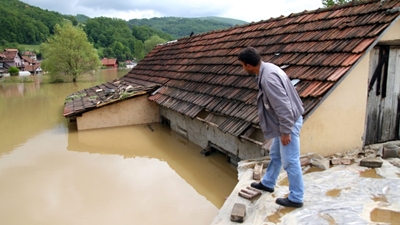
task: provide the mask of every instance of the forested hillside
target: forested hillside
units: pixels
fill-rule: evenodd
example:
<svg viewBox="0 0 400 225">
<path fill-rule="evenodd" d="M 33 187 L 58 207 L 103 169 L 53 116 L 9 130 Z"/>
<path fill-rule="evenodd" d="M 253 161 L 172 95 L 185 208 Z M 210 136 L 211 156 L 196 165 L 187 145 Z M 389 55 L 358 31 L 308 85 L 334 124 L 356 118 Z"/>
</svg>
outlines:
<svg viewBox="0 0 400 225">
<path fill-rule="evenodd" d="M 54 26 L 66 19 L 72 21 L 76 25 L 78 20 L 73 16 L 68 16 L 55 12 L 40 9 L 40 8 L 32 6 L 17 0 L 0 0 L 0 22 L 1 26 L 0 39 L 0 45 L 2 45 L 6 42 L 16 42 L 22 44 L 39 44 L 46 40 L 47 37 L 53 33 Z"/>
<path fill-rule="evenodd" d="M 214 17 L 191 18 L 169 17 L 160 17 L 162 18 L 139 19 L 132 19 L 127 22 L 132 26 L 146 25 L 157 30 L 162 31 L 171 35 L 177 39 L 188 36 L 192 33 L 197 34 L 230 27 L 237 25 L 241 25 L 247 23 L 243 21 L 224 18 Z"/>
<path fill-rule="evenodd" d="M 94 43 L 94 47 L 103 51 L 99 51 L 99 55 L 102 57 L 115 57 L 120 60 L 124 60 L 134 58 L 141 59 L 157 44 L 164 43 L 173 39 L 171 35 L 158 31 L 145 26 L 134 26 L 131 30 L 125 20 L 103 17 L 96 17 L 98 18 L 88 19 L 84 28 L 90 42 Z"/>
</svg>

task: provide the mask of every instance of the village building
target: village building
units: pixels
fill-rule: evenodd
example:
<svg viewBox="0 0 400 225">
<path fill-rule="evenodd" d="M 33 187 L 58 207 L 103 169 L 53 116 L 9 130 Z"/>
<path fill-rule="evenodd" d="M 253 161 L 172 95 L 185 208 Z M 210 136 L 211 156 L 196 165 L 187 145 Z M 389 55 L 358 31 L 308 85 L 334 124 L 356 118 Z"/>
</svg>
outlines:
<svg viewBox="0 0 400 225">
<path fill-rule="evenodd" d="M 31 73 L 32 74 L 38 74 L 42 72 L 41 65 L 41 63 L 36 60 L 36 56 L 34 57 L 32 57 L 24 55 L 22 57 L 24 61 L 25 69 L 25 71 L 27 71 Z"/>
<path fill-rule="evenodd" d="M 19 49 L 4 49 L 4 51 L 2 52 L 0 52 L 0 74 L 3 74 L 8 73 L 8 69 L 11 67 L 15 67 L 19 69 L 20 71 L 24 71 L 25 69 L 24 61 L 21 55 L 18 50 Z"/>
<path fill-rule="evenodd" d="M 103 67 L 110 68 L 118 68 L 118 64 L 119 64 L 117 59 L 115 58 L 103 58 L 101 61 Z"/>
<path fill-rule="evenodd" d="M 134 61 L 128 60 L 126 62 L 126 68 L 131 69 L 137 65 L 138 64 Z"/>
<path fill-rule="evenodd" d="M 353 2 L 344 5 L 301 12 L 240 26 L 195 35 L 157 46 L 127 74 L 119 79 L 74 93 L 67 97 L 63 116 L 76 121 L 79 130 L 114 126 L 161 122 L 207 151 L 217 150 L 226 154 L 233 163 L 238 160 L 264 156 L 266 152 L 262 149 L 263 137 L 259 124 L 256 105 L 258 91 L 256 77 L 246 74 L 237 59 L 239 52 L 248 46 L 253 46 L 259 51 L 264 61 L 277 64 L 288 74 L 301 98 L 305 109 L 303 127 L 301 133 L 301 153 L 314 152 L 326 156 L 353 149 L 361 149 L 368 144 L 399 139 L 400 104 L 400 0 L 378 1 Z"/>
<path fill-rule="evenodd" d="M 22 57 L 25 57 L 23 58 L 27 57 L 33 60 L 38 60 L 37 57 L 36 53 L 35 53 L 31 51 L 25 51 L 22 53 Z"/>
</svg>

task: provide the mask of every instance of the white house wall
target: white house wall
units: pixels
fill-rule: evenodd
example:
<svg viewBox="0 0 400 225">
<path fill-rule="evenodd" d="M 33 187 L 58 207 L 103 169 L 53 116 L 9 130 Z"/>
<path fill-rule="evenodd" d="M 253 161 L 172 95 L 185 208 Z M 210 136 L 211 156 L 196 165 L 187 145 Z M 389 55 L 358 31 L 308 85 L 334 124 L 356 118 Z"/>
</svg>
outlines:
<svg viewBox="0 0 400 225">
<path fill-rule="evenodd" d="M 171 129 L 185 137 L 192 142 L 204 149 L 208 147 L 210 142 L 211 143 L 216 146 L 225 153 L 232 156 L 242 159 L 257 158 L 262 156 L 261 151 L 261 147 L 255 144 L 245 140 L 242 141 L 238 138 L 230 134 L 221 132 L 217 127 L 197 119 L 191 119 L 190 117 L 184 116 L 177 112 L 171 110 L 164 107 L 160 107 L 160 115 L 170 120 L 170 125 Z"/>
<path fill-rule="evenodd" d="M 143 124 L 150 123 L 159 122 L 159 106 L 155 102 L 148 100 L 147 95 L 143 95 L 136 97 L 132 98 L 112 104 L 106 105 L 95 110 L 90 111 L 82 114 L 83 116 L 77 117 L 77 124 L 78 130 L 92 129 L 110 127 L 132 125 Z"/>
</svg>

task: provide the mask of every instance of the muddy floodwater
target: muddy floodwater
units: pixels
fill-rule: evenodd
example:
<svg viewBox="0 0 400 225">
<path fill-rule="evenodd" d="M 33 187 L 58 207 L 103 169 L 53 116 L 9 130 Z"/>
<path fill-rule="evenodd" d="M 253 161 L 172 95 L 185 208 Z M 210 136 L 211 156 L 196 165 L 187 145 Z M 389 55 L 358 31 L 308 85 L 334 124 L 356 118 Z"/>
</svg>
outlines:
<svg viewBox="0 0 400 225">
<path fill-rule="evenodd" d="M 62 115 L 65 97 L 72 93 L 125 75 L 129 70 L 101 70 L 91 79 L 77 83 L 53 84 L 42 83 L 43 76 L 31 76 L 26 78 L 34 82 L 20 83 L 9 81 L 0 83 L 0 224 L 14 225 L 29 224 L 85 225 L 90 224 L 102 225 L 139 224 L 161 224 L 165 225 L 196 224 L 203 225 L 211 222 L 237 183 L 237 169 L 227 162 L 225 155 L 218 153 L 205 157 L 200 154 L 200 148 L 159 123 L 93 130 L 77 131 L 76 125 L 67 121 Z M 9 80 L 18 78 L 2 77 Z"/>
</svg>

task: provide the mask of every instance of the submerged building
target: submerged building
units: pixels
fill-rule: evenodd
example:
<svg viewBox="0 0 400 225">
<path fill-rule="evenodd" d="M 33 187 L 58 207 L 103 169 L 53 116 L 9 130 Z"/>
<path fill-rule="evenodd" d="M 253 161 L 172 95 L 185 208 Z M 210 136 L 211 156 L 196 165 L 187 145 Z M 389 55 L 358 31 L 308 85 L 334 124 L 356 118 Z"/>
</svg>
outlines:
<svg viewBox="0 0 400 225">
<path fill-rule="evenodd" d="M 195 35 L 157 46 L 127 74 L 117 80 L 77 92 L 67 97 L 63 116 L 77 122 L 79 130 L 105 127 L 160 122 L 166 124 L 186 138 L 207 150 L 218 150 L 228 155 L 232 161 L 260 157 L 266 154 L 261 147 L 264 140 L 259 124 L 256 105 L 258 89 L 255 77 L 247 74 L 237 60 L 237 56 L 244 47 L 253 46 L 261 53 L 262 60 L 276 64 L 288 74 L 301 98 L 305 109 L 301 143 L 301 153 L 314 152 L 326 156 L 353 149 L 359 149 L 368 144 L 400 139 L 400 0 L 354 2 L 333 7 L 301 12 L 240 26 Z"/>
</svg>

